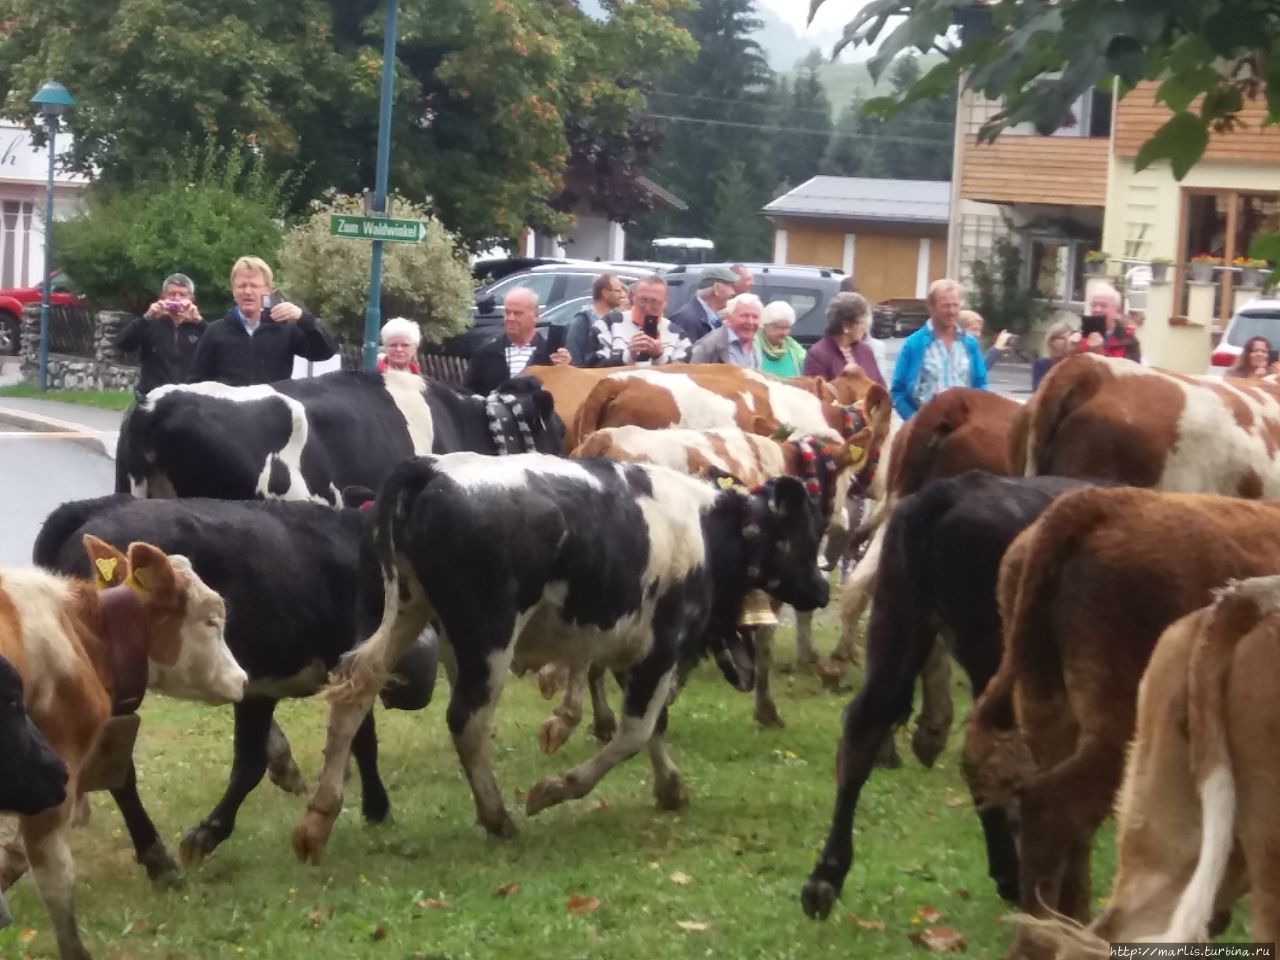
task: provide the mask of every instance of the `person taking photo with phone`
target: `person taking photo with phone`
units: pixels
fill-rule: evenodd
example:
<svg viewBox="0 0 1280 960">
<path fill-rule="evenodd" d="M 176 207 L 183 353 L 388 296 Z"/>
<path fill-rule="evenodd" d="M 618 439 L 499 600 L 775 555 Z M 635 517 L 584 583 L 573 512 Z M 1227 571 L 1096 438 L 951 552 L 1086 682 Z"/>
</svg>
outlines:
<svg viewBox="0 0 1280 960">
<path fill-rule="evenodd" d="M 272 269 L 258 257 L 246 256 L 238 259 L 231 268 L 230 281 L 234 305 L 227 315 L 211 324 L 199 343 L 187 378 L 189 382 L 213 381 L 235 386 L 259 384 L 289 379 L 292 374 L 294 356 L 313 361 L 329 360 L 336 352 L 335 344 L 314 316 L 274 292 Z"/>
<path fill-rule="evenodd" d="M 1136 334 L 1136 328 L 1124 322 L 1121 317 L 1121 295 L 1110 283 L 1099 283 L 1092 287 L 1088 301 L 1089 313 L 1082 319 L 1082 330 L 1071 335 L 1070 342 L 1075 352 L 1089 353 L 1141 362 L 1141 349 Z"/>
<path fill-rule="evenodd" d="M 571 359 L 569 351 L 559 344 L 554 351 L 536 327 L 539 316 L 539 302 L 537 294 L 529 288 L 515 287 L 506 294 L 503 304 L 503 335 L 490 339 L 477 349 L 468 364 L 463 383 L 465 388 L 476 394 L 487 395 L 511 378 L 519 376 L 530 366 L 567 365 Z"/>
<path fill-rule="evenodd" d="M 140 375 L 134 390 L 135 396 L 139 400 L 155 387 L 185 381 L 199 342 L 207 327 L 194 301 L 195 285 L 186 274 L 174 273 L 164 279 L 160 298 L 151 304 L 143 315 L 125 326 L 118 336 L 116 343 L 118 349 L 127 353 L 138 352 L 140 361 Z"/>
<path fill-rule="evenodd" d="M 598 326 L 596 349 L 588 359 L 587 366 L 660 365 L 684 361 L 688 356 L 689 342 L 665 315 L 668 293 L 667 282 L 656 273 L 636 281 L 631 290 L 631 308 L 607 329 Z"/>
</svg>

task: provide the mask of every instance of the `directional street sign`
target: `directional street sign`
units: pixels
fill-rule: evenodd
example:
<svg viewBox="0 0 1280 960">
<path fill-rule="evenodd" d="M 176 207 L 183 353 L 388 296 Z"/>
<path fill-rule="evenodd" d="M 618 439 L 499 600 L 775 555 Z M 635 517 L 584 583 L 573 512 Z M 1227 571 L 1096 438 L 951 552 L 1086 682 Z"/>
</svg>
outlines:
<svg viewBox="0 0 1280 960">
<path fill-rule="evenodd" d="M 379 240 L 387 242 L 419 243 L 426 237 L 427 222 L 415 220 L 366 217 L 351 215 L 331 215 L 330 234 L 343 238 L 367 240 Z"/>
</svg>

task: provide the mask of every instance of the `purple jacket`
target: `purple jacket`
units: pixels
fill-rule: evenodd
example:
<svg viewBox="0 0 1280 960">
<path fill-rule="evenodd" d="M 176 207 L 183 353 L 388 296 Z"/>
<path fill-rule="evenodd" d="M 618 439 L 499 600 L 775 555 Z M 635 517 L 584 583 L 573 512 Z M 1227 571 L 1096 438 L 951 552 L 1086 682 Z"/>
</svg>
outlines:
<svg viewBox="0 0 1280 960">
<path fill-rule="evenodd" d="M 834 379 L 844 370 L 847 360 L 832 336 L 826 334 L 811 347 L 806 357 L 803 372 L 805 376 L 820 376 L 829 380 Z M 885 386 L 884 378 L 875 360 L 874 354 L 869 344 L 862 340 L 853 344 L 851 350 L 854 362 L 876 383 Z"/>
</svg>

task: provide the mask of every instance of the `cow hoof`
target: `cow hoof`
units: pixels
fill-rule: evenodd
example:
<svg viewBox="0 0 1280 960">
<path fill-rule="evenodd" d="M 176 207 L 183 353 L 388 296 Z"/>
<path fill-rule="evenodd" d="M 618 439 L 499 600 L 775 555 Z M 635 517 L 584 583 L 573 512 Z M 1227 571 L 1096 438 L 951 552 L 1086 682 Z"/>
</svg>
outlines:
<svg viewBox="0 0 1280 960">
<path fill-rule="evenodd" d="M 333 819 L 317 812 L 308 810 L 299 824 L 295 827 L 292 837 L 292 844 L 296 856 L 302 863 L 314 865 L 318 864 L 322 856 L 333 825 Z"/>
<path fill-rule="evenodd" d="M 617 730 L 617 725 L 616 718 L 610 717 L 603 719 L 596 719 L 593 724 L 592 732 L 596 740 L 602 743 L 607 743 L 611 741 L 615 735 Z"/>
<path fill-rule="evenodd" d="M 300 796 L 307 796 L 310 792 L 306 781 L 291 757 L 288 763 L 279 767 L 269 765 L 268 772 L 268 777 L 273 784 L 285 792 Z"/>
<path fill-rule="evenodd" d="M 946 747 L 948 737 L 946 732 L 924 727 L 917 727 L 912 736 L 911 743 L 912 751 L 916 758 L 927 768 L 931 768 Z"/>
<path fill-rule="evenodd" d="M 801 897 L 802 907 L 806 915 L 812 919 L 827 919 L 835 903 L 838 894 L 836 888 L 827 881 L 810 878 L 805 884 L 802 890 Z"/>
<path fill-rule="evenodd" d="M 839 661 L 833 660 L 828 663 L 821 665 L 818 672 L 823 688 L 832 693 L 840 693 L 844 684 L 848 668 L 848 665 Z"/>
<path fill-rule="evenodd" d="M 362 815 L 365 822 L 371 825 L 379 825 L 392 822 L 391 813 L 391 806 L 385 794 L 380 797 L 375 796 L 364 798 L 362 802 Z"/>
<path fill-rule="evenodd" d="M 689 804 L 689 795 L 681 779 L 677 776 L 655 783 L 654 793 L 657 805 L 661 809 L 667 811 L 678 811 L 683 809 Z"/>
<path fill-rule="evenodd" d="M 81 794 L 76 801 L 70 822 L 72 827 L 79 828 L 89 825 L 92 814 L 89 797 L 87 794 Z"/>
<path fill-rule="evenodd" d="M 544 700 L 551 700 L 556 696 L 564 681 L 564 670 L 559 665 L 549 664 L 541 668 L 537 674 L 537 681 L 539 690 Z"/>
<path fill-rule="evenodd" d="M 570 798 L 569 786 L 563 777 L 553 776 L 544 779 L 535 784 L 530 790 L 526 799 L 526 813 L 531 816 L 536 814 L 549 807 L 561 803 Z"/>
<path fill-rule="evenodd" d="M 763 706 L 757 706 L 754 712 L 754 718 L 761 727 L 770 728 L 785 728 L 785 723 L 778 713 L 776 705 L 770 703 Z"/>
<path fill-rule="evenodd" d="M 558 715 L 554 715 L 545 721 L 540 728 L 538 738 L 541 750 L 546 754 L 553 754 L 565 743 L 575 728 Z"/>
<path fill-rule="evenodd" d="M 479 822 L 490 835 L 498 839 L 512 839 L 517 836 L 518 832 L 514 822 L 505 809 L 499 811 L 499 814 L 488 818 L 481 817 Z"/>
<path fill-rule="evenodd" d="M 179 867 L 168 853 L 163 844 L 158 841 L 138 858 L 138 862 L 143 866 L 152 884 L 156 889 L 165 890 L 180 889 L 185 883 L 184 877 Z"/>
<path fill-rule="evenodd" d="M 193 869 L 199 867 L 214 850 L 218 844 L 211 831 L 206 827 L 202 825 L 191 829 L 184 837 L 179 849 L 180 860 L 187 869 Z"/>
<path fill-rule="evenodd" d="M 1012 905 L 1017 905 L 1020 901 L 1020 886 L 1017 879 L 995 879 L 998 896 L 1003 900 Z"/>
<path fill-rule="evenodd" d="M 896 742 L 891 733 L 885 740 L 875 760 L 875 767 L 883 769 L 898 769 L 902 767 L 902 762 L 898 754 Z"/>
<path fill-rule="evenodd" d="M 817 675 L 820 670 L 820 662 L 817 656 L 814 654 L 805 655 L 797 654 L 794 666 L 794 672 L 797 674 L 810 675 Z"/>
</svg>

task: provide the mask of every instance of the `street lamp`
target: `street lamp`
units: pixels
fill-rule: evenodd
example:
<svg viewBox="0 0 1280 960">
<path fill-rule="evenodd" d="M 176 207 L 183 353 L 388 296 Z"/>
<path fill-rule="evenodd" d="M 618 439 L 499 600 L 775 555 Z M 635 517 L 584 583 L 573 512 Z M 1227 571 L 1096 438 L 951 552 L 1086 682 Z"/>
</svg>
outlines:
<svg viewBox="0 0 1280 960">
<path fill-rule="evenodd" d="M 49 156 L 46 201 L 44 249 L 44 269 L 40 324 L 38 379 L 38 389 L 43 392 L 47 386 L 47 369 L 52 261 L 52 237 L 55 161 L 56 153 L 55 142 L 60 118 L 67 109 L 75 105 L 76 101 L 64 85 L 56 81 L 47 81 L 30 101 L 45 121 L 47 136 L 47 147 Z"/>
</svg>

